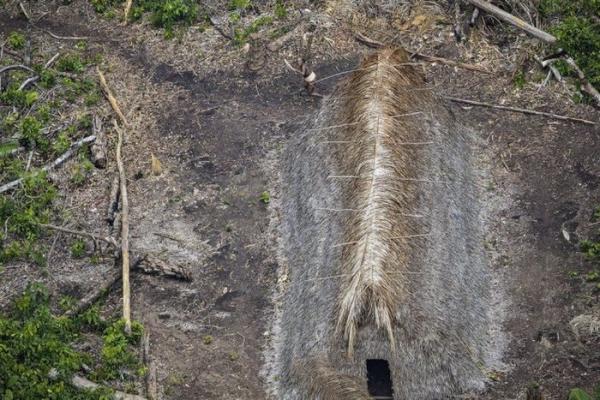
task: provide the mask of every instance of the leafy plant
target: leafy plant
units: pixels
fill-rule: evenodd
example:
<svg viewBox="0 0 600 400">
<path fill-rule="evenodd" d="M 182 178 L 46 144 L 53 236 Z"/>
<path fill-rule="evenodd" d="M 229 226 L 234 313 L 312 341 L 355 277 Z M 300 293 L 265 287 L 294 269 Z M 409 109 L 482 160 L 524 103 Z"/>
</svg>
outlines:
<svg viewBox="0 0 600 400">
<path fill-rule="evenodd" d="M 97 376 L 102 379 L 108 380 L 115 379 L 119 376 L 119 370 L 125 368 L 138 371 L 142 366 L 134 353 L 129 348 L 129 346 L 138 344 L 143 332 L 143 326 L 138 322 L 132 321 L 130 336 L 125 334 L 125 322 L 121 319 L 112 324 L 104 331 L 103 338 L 103 346 L 101 354 L 103 365 L 97 372 Z"/>
<path fill-rule="evenodd" d="M 275 16 L 279 19 L 283 19 L 287 17 L 287 10 L 283 1 L 281 0 L 276 0 L 275 4 L 275 8 L 274 12 Z"/>
<path fill-rule="evenodd" d="M 600 85 L 600 25 L 595 21 L 600 12 L 600 0 L 541 0 L 539 8 L 540 14 L 551 22 L 550 32 L 557 37 L 557 47 L 563 48 L 576 62 L 585 74 L 592 85 Z M 569 67 L 564 63 L 558 63 L 559 70 L 564 73 L 570 73 Z"/>
<path fill-rule="evenodd" d="M 81 392 L 69 385 L 70 377 L 79 370 L 83 363 L 90 363 L 89 356 L 74 350 L 72 345 L 79 337 L 73 320 L 67 317 L 57 317 L 52 314 L 49 307 L 49 297 L 45 288 L 38 284 L 29 285 L 23 294 L 14 303 L 12 311 L 7 315 L 0 314 L 0 397 L 5 400 L 28 399 L 79 400 L 87 399 L 94 400 L 106 399 L 110 392 L 106 390 Z"/>
<path fill-rule="evenodd" d="M 270 200 L 270 195 L 268 191 L 263 191 L 265 192 L 262 192 L 259 198 L 259 200 L 265 204 L 269 204 Z"/>
<path fill-rule="evenodd" d="M 18 32 L 14 31 L 9 34 L 7 42 L 12 48 L 17 50 L 21 49 L 25 46 L 26 40 L 24 35 Z"/>
<path fill-rule="evenodd" d="M 81 239 L 76 239 L 71 245 L 71 255 L 75 258 L 80 258 L 84 256 L 86 247 L 85 246 L 85 242 Z"/>
<path fill-rule="evenodd" d="M 17 172 L 23 178 L 22 187 L 12 197 L 6 196 L 0 197 L 0 222 L 7 227 L 7 235 L 13 240 L 7 241 L 5 237 L 0 243 L 0 263 L 16 259 L 29 260 L 41 265 L 45 264 L 42 250 L 36 242 L 40 234 L 40 224 L 49 222 L 49 208 L 56 195 L 56 189 L 47 179 L 45 172 L 35 170 L 27 173 Z"/>
<path fill-rule="evenodd" d="M 56 65 L 56 69 L 60 71 L 67 72 L 80 73 L 84 71 L 86 63 L 82 59 L 80 55 L 72 53 L 73 54 L 67 54 L 61 57 L 58 61 Z"/>
</svg>

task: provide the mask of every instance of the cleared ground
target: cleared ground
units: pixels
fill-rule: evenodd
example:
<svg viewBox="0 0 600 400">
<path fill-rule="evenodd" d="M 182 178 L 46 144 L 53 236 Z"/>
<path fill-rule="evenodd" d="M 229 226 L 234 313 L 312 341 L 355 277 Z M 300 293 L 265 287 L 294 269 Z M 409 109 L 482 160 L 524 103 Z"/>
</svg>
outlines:
<svg viewBox="0 0 600 400">
<path fill-rule="evenodd" d="M 596 120 L 600 113 L 586 106 L 573 104 L 565 88 L 555 81 L 538 90 L 539 80 L 532 79 L 520 90 L 513 85 L 511 68 L 529 42 L 523 37 L 502 46 L 490 42 L 475 30 L 468 44 L 455 44 L 451 25 L 442 19 L 424 20 L 419 9 L 388 22 L 355 15 L 351 18 L 334 8 L 314 9 L 308 18 L 293 13 L 288 24 L 300 27 L 281 48 L 271 52 L 266 46 L 274 40 L 261 34 L 251 40 L 250 50 L 235 46 L 211 27 L 204 33 L 192 28 L 179 39 L 165 40 L 160 32 L 136 23 L 126 27 L 97 17 L 86 2 L 76 1 L 67 6 L 48 6 L 35 25 L 62 36 L 88 36 L 89 51 L 103 55 L 102 68 L 132 125 L 124 150 L 129 179 L 132 248 L 159 252 L 166 258 L 189 264 L 195 280 L 190 284 L 140 275 L 133 276 L 132 305 L 134 316 L 150 330 L 152 351 L 158 363 L 162 396 L 167 399 L 258 399 L 266 397 L 262 372 L 263 351 L 270 341 L 269 318 L 278 277 L 275 254 L 276 238 L 269 226 L 269 206 L 259 199 L 274 186 L 277 153 L 297 128 L 319 108 L 320 100 L 303 92 L 301 77 L 285 68 L 283 59 L 296 60 L 298 38 L 311 20 L 317 25 L 311 62 L 318 79 L 351 69 L 368 49 L 355 41 L 352 33 L 366 25 L 373 38 L 436 55 L 480 65 L 494 72 L 488 75 L 441 65 L 424 65 L 430 85 L 437 85 L 439 94 L 528 107 Z M 577 340 L 568 323 L 577 315 L 598 313 L 598 291 L 583 279 L 573 278 L 571 271 L 584 275 L 593 268 L 578 251 L 577 241 L 593 232 L 591 217 L 600 194 L 600 132 L 598 127 L 447 103 L 459 120 L 479 132 L 490 152 L 481 155 L 491 170 L 490 197 L 499 210 L 492 236 L 487 241 L 495 256 L 494 266 L 505 278 L 507 306 L 505 327 L 510 340 L 505 360 L 512 369 L 492 375 L 490 389 L 481 398 L 497 399 L 516 398 L 531 382 L 539 383 L 547 399 L 562 399 L 571 387 L 592 388 L 600 379 L 600 356 L 597 337 Z M 6 268 L 0 275 L 3 290 L 15 296 L 27 281 L 42 280 L 56 293 L 81 296 L 99 284 L 113 264 L 79 265 L 68 260 L 68 249 L 59 246 L 65 239 L 60 237 L 45 278 L 35 267 Z M 104 233 L 103 215 L 116 165 L 111 159 L 108 169 L 96 171 L 90 184 L 66 196 L 78 221 L 85 230 Z M 0 14 L 1 34 L 28 27 L 25 17 Z M 71 46 L 71 42 L 54 39 L 38 29 L 30 34 L 46 46 Z M 109 295 L 105 313 L 120 309 L 120 291 L 116 287 Z M 151 152 L 162 161 L 164 173 L 156 177 L 149 173 Z M 317 84 L 318 93 L 328 94 L 339 76 Z M 102 116 L 112 115 L 107 104 L 97 110 Z"/>
</svg>

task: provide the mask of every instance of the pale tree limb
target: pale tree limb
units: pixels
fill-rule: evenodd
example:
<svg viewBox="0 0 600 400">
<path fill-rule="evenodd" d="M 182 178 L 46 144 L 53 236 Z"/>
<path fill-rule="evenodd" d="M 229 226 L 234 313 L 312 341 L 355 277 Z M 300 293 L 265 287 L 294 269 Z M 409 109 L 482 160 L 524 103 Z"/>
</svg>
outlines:
<svg viewBox="0 0 600 400">
<path fill-rule="evenodd" d="M 580 68 L 576 64 L 574 60 L 568 56 L 564 59 L 575 71 L 582 84 L 582 89 L 588 93 L 594 99 L 598 106 L 600 106 L 600 94 L 590 83 Z"/>
<path fill-rule="evenodd" d="M 116 114 L 117 114 L 124 127 L 128 128 L 129 125 L 126 119 L 119 106 L 117 101 L 109 87 L 106 80 L 104 75 L 98 66 L 96 69 L 99 77 L 100 83 L 104 93 Z"/>
<path fill-rule="evenodd" d="M 127 0 L 126 3 L 124 11 L 124 19 L 123 23 L 125 26 L 128 22 L 128 19 L 129 15 L 132 5 L 132 0 Z"/>
<path fill-rule="evenodd" d="M 527 23 L 523 20 L 501 9 L 487 1 L 483 0 L 465 0 L 483 11 L 484 11 L 495 16 L 501 20 L 513 25 L 527 32 L 537 38 L 548 43 L 553 44 L 557 41 L 556 37 Z"/>
<path fill-rule="evenodd" d="M 62 227 L 51 224 L 40 224 L 41 227 L 74 235 L 79 236 L 87 237 L 91 239 L 94 243 L 95 247 L 97 247 L 97 242 L 102 241 L 107 243 L 113 246 L 117 247 L 117 243 L 115 239 L 109 236 L 103 237 L 105 236 L 96 235 L 88 232 L 70 229 L 71 228 Z"/>
<path fill-rule="evenodd" d="M 129 207 L 126 180 L 126 175 L 122 157 L 123 132 L 114 119 L 113 124 L 118 134 L 118 139 L 116 153 L 116 157 L 119 174 L 120 185 L 121 215 L 121 250 L 122 270 L 123 292 L 123 316 L 125 323 L 125 330 L 128 335 L 131 331 L 130 287 L 129 274 L 129 222 L 128 218 L 129 214 Z"/>
<path fill-rule="evenodd" d="M 545 112 L 521 108 L 515 107 L 505 106 L 471 100 L 447 96 L 443 96 L 444 99 L 460 103 L 503 110 L 527 114 L 544 116 L 555 119 L 575 122 L 582 123 L 590 125 L 596 125 L 597 123 L 593 121 L 572 117 Z"/>
<path fill-rule="evenodd" d="M 73 375 L 71 381 L 71 385 L 78 389 L 83 390 L 95 390 L 103 387 L 89 380 L 78 375 Z M 117 390 L 113 390 L 112 397 L 115 400 L 147 400 L 144 397 L 123 392 Z"/>
<path fill-rule="evenodd" d="M 51 163 L 41 168 L 44 171 L 48 171 L 59 166 L 75 154 L 76 150 L 88 143 L 94 142 L 97 138 L 93 135 L 86 137 L 71 145 L 70 149 L 65 152 L 61 156 Z M 21 178 L 0 186 L 0 194 L 19 186 L 22 182 L 24 178 Z"/>
</svg>

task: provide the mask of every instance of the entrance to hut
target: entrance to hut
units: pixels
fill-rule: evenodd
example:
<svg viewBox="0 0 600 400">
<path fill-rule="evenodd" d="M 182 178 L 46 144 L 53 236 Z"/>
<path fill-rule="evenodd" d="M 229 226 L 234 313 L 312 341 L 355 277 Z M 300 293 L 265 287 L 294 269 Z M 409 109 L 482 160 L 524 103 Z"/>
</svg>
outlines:
<svg viewBox="0 0 600 400">
<path fill-rule="evenodd" d="M 393 400 L 393 392 L 390 369 L 389 368 L 389 364 L 387 360 L 379 359 L 366 359 L 368 392 L 377 400 Z"/>
</svg>

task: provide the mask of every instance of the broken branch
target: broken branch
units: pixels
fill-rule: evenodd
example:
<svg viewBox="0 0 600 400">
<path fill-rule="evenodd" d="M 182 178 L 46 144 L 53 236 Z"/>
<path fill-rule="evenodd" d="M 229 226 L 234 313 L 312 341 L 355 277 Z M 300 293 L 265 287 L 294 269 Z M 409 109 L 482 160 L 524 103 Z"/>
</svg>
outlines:
<svg viewBox="0 0 600 400">
<path fill-rule="evenodd" d="M 98 66 L 96 69 L 98 74 L 101 86 L 111 106 L 125 127 L 128 127 L 129 125 L 118 104 L 116 99 L 112 93 L 108 85 L 104 75 Z"/>
<path fill-rule="evenodd" d="M 511 14 L 484 0 L 465 0 L 478 8 L 486 12 L 495 16 L 501 20 L 513 25 L 546 42 L 551 44 L 555 43 L 557 39 L 552 35 L 529 24 L 523 20 Z"/>
<path fill-rule="evenodd" d="M 92 135 L 82 139 L 77 142 L 72 144 L 69 150 L 62 155 L 53 162 L 47 165 L 42 168 L 43 171 L 48 171 L 52 169 L 57 167 L 63 163 L 68 159 L 74 155 L 75 151 L 84 145 L 91 142 L 95 141 L 96 137 Z M 3 193 L 14 188 L 18 186 L 23 182 L 23 178 L 19 178 L 0 187 L 0 193 Z"/>
<path fill-rule="evenodd" d="M 599 107 L 600 105 L 600 94 L 590 83 L 587 79 L 585 75 L 582 71 L 576 64 L 574 60 L 568 56 L 564 59 L 575 71 L 577 75 L 581 82 L 582 86 L 581 86 L 589 95 L 593 97 L 596 102 Z"/>
<path fill-rule="evenodd" d="M 106 237 L 102 236 L 83 231 L 74 230 L 69 228 L 57 226 L 52 224 L 40 224 L 41 227 L 62 232 L 71 234 L 73 235 L 87 237 L 91 239 L 96 243 L 98 241 L 103 241 L 111 245 L 116 247 L 117 244 L 114 238 L 107 236 Z"/>
<path fill-rule="evenodd" d="M 90 307 L 105 293 L 114 285 L 121 279 L 121 273 L 116 270 L 111 272 L 107 280 L 105 281 L 91 293 L 80 301 L 77 306 L 72 309 L 67 311 L 64 315 L 67 316 L 72 316 L 77 315 L 85 311 Z"/>
<path fill-rule="evenodd" d="M 116 153 L 116 157 L 119 174 L 120 186 L 121 210 L 121 251 L 122 269 L 123 291 L 123 316 L 125 323 L 125 331 L 130 334 L 131 330 L 130 290 L 129 273 L 129 230 L 128 211 L 129 213 L 126 179 L 126 175 L 122 158 L 123 133 L 114 119 L 113 124 L 118 134 L 118 139 Z"/>
<path fill-rule="evenodd" d="M 527 109 L 522 108 L 498 105 L 488 103 L 465 99 L 447 96 L 443 96 L 444 99 L 460 103 L 497 109 L 527 114 L 544 116 L 555 119 L 570 121 L 592 125 L 596 125 L 596 122 L 588 120 L 572 117 L 545 112 Z"/>
</svg>

